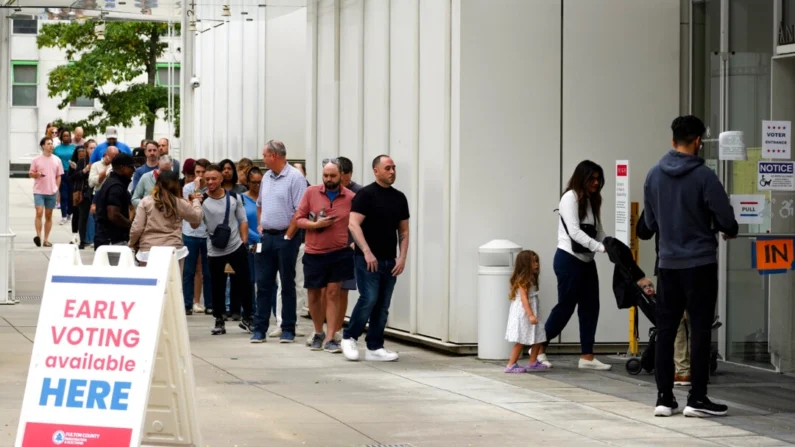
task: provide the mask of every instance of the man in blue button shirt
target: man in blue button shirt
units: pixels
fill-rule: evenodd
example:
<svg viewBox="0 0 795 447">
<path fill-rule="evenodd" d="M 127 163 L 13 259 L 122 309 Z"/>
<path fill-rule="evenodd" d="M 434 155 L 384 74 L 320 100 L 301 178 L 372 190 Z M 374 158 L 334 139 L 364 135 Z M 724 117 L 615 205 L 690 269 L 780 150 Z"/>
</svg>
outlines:
<svg viewBox="0 0 795 447">
<path fill-rule="evenodd" d="M 92 163 L 100 161 L 104 155 L 109 146 L 114 146 L 118 148 L 120 153 L 125 153 L 132 156 L 132 152 L 129 146 L 122 142 L 118 141 L 118 131 L 116 127 L 108 127 L 106 130 L 106 141 L 97 146 L 92 154 L 90 161 Z"/>
</svg>

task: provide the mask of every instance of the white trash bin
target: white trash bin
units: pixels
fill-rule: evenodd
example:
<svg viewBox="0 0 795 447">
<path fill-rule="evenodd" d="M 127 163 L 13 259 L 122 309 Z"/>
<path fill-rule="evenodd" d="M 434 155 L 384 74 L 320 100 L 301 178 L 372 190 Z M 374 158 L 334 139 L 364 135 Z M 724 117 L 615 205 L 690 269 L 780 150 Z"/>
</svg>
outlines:
<svg viewBox="0 0 795 447">
<path fill-rule="evenodd" d="M 509 279 L 513 272 L 516 255 L 521 251 L 522 247 L 508 240 L 492 240 L 478 249 L 478 358 L 488 360 L 501 360 L 509 358 L 513 344 L 505 340 L 506 325 L 511 301 L 508 296 L 510 289 Z"/>
</svg>

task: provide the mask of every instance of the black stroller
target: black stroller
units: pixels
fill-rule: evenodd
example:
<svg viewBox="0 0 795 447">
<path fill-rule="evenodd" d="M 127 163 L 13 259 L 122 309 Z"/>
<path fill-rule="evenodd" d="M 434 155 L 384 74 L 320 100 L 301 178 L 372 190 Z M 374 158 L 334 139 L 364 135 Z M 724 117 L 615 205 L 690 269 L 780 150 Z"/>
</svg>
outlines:
<svg viewBox="0 0 795 447">
<path fill-rule="evenodd" d="M 656 293 L 647 294 L 637 282 L 646 277 L 645 273 L 640 269 L 634 260 L 630 249 L 620 241 L 613 238 L 605 238 L 605 246 L 610 259 L 615 265 L 613 279 L 613 289 L 619 309 L 638 308 L 653 325 L 649 330 L 649 343 L 643 351 L 640 358 L 634 357 L 628 359 L 626 363 L 626 369 L 629 374 L 637 376 L 643 369 L 649 373 L 654 372 L 656 337 L 656 319 L 655 315 L 656 301 Z M 714 374 L 717 369 L 718 351 L 713 348 L 710 354 L 710 373 Z M 638 319 L 635 320 L 634 334 L 635 340 L 639 339 Z M 716 316 L 712 329 L 716 329 L 722 325 Z"/>
</svg>

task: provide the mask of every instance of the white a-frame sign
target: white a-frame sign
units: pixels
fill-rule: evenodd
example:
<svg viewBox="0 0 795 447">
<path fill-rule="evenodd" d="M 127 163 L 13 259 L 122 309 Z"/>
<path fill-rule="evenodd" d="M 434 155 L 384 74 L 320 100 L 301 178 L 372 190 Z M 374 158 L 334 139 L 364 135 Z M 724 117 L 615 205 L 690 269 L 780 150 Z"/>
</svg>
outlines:
<svg viewBox="0 0 795 447">
<path fill-rule="evenodd" d="M 59 244 L 54 247 L 47 274 L 15 447 L 75 446 L 94 447 L 202 446 L 195 408 L 194 379 L 182 293 L 180 269 L 173 248 L 159 247 L 151 249 L 147 267 L 135 267 L 132 251 L 126 247 L 110 246 L 98 248 L 93 265 L 82 265 L 76 246 Z M 119 256 L 118 266 L 110 266 L 108 254 Z"/>
</svg>

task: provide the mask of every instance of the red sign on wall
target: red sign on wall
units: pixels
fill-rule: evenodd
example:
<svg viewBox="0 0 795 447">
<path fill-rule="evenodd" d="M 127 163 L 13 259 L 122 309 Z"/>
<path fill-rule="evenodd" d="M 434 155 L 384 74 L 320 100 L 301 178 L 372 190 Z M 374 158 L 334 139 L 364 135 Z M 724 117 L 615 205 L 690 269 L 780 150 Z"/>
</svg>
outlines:
<svg viewBox="0 0 795 447">
<path fill-rule="evenodd" d="M 617 165 L 617 171 L 616 175 L 620 177 L 626 177 L 628 173 L 628 169 L 627 165 Z"/>
</svg>

